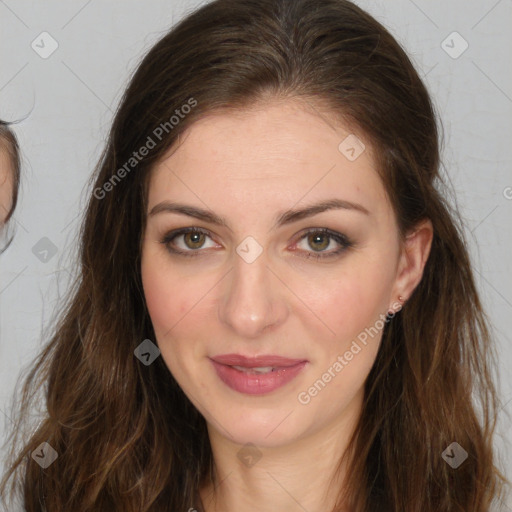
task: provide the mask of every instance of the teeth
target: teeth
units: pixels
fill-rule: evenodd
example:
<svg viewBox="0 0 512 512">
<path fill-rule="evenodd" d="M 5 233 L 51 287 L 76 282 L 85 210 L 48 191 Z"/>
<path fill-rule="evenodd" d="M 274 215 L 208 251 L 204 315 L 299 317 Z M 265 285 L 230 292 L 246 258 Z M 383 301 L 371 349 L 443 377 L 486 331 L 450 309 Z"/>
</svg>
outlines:
<svg viewBox="0 0 512 512">
<path fill-rule="evenodd" d="M 248 368 L 240 366 L 233 365 L 232 367 L 238 370 L 248 373 L 258 373 L 265 374 L 274 371 L 274 367 L 260 367 Z"/>
</svg>

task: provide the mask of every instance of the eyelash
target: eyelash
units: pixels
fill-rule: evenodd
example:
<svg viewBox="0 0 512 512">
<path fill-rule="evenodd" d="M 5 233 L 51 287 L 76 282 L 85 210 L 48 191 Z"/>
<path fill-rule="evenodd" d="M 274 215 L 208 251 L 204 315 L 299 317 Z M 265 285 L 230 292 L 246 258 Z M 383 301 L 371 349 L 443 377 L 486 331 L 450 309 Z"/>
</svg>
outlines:
<svg viewBox="0 0 512 512">
<path fill-rule="evenodd" d="M 300 256 L 307 259 L 313 258 L 317 260 L 331 258 L 338 256 L 346 250 L 354 245 L 352 241 L 345 235 L 325 228 L 312 228 L 303 233 L 297 243 L 301 241 L 311 234 L 321 234 L 326 235 L 331 239 L 337 242 L 341 246 L 337 249 L 329 252 L 315 251 L 307 252 L 308 256 Z M 201 252 L 201 248 L 195 250 L 191 249 L 187 251 L 178 250 L 171 247 L 171 243 L 175 238 L 188 233 L 196 233 L 203 234 L 211 238 L 211 233 L 205 229 L 194 227 L 190 227 L 171 231 L 164 236 L 161 242 L 167 249 L 170 253 L 186 257 L 195 257 L 199 256 Z"/>
</svg>

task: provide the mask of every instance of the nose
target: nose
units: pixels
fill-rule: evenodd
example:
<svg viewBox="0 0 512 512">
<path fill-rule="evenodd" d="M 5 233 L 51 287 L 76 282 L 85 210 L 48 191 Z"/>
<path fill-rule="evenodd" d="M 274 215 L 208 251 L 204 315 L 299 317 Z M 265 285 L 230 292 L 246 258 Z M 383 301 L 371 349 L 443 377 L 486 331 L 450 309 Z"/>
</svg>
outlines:
<svg viewBox="0 0 512 512">
<path fill-rule="evenodd" d="M 234 260 L 234 267 L 224 282 L 223 294 L 219 307 L 219 320 L 242 338 L 256 338 L 265 330 L 274 329 L 283 323 L 289 314 L 289 310 L 285 295 L 286 291 L 284 286 L 268 267 L 265 251 L 255 261 L 248 263 L 235 253 Z"/>
</svg>

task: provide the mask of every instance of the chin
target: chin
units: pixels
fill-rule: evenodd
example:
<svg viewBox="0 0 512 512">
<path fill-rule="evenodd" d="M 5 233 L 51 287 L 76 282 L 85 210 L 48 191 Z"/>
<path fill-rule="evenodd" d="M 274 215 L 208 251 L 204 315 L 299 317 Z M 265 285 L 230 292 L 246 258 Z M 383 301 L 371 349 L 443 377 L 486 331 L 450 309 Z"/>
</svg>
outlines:
<svg viewBox="0 0 512 512">
<path fill-rule="evenodd" d="M 236 411 L 228 415 L 214 415 L 211 420 L 206 416 L 209 427 L 219 431 L 221 435 L 240 445 L 251 443 L 257 446 L 270 448 L 285 445 L 300 437 L 298 418 L 299 411 L 292 411 L 287 407 L 271 410 L 267 408 L 243 407 L 236 407 Z M 222 429 L 219 425 L 226 426 L 226 430 Z"/>
</svg>

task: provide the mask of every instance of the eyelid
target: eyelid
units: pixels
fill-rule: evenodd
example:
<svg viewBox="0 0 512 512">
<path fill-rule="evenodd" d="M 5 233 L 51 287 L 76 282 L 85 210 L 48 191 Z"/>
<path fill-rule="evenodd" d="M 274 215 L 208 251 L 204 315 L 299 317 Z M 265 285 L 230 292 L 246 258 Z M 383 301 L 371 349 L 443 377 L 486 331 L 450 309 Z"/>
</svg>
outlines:
<svg viewBox="0 0 512 512">
<path fill-rule="evenodd" d="M 312 257 L 316 259 L 326 259 L 330 257 L 338 256 L 343 252 L 354 245 L 352 241 L 344 234 L 327 228 L 308 228 L 300 232 L 292 246 L 295 246 L 310 234 L 320 233 L 326 235 L 340 246 L 338 249 L 327 251 L 309 251 L 297 250 L 298 253 L 305 252 L 306 256 L 302 255 L 300 256 L 308 259 Z M 203 228 L 191 226 L 172 230 L 163 236 L 161 242 L 171 254 L 188 257 L 193 257 L 201 255 L 204 251 L 204 248 L 186 250 L 176 249 L 171 249 L 170 245 L 173 240 L 181 236 L 191 232 L 204 234 L 214 241 L 210 230 Z"/>
<path fill-rule="evenodd" d="M 171 242 L 175 239 L 190 232 L 195 233 L 200 233 L 212 238 L 211 233 L 208 229 L 198 227 L 190 226 L 192 227 L 177 228 L 179 229 L 172 230 L 165 234 L 162 239 L 161 242 L 167 249 L 171 254 L 181 255 L 186 257 L 190 256 L 194 257 L 200 255 L 201 252 L 205 252 L 201 248 L 196 250 L 190 249 L 191 250 L 171 249 L 170 246 Z"/>
<path fill-rule="evenodd" d="M 326 251 L 306 251 L 306 256 L 300 256 L 308 259 L 312 257 L 318 259 L 326 259 L 332 257 L 340 256 L 345 250 L 353 246 L 354 244 L 347 236 L 342 233 L 323 227 L 321 228 L 308 228 L 300 233 L 296 242 L 294 242 L 294 246 L 306 238 L 310 234 L 320 233 L 328 236 L 330 239 L 335 241 L 340 247 L 334 250 Z M 298 252 L 304 252 L 303 250 Z"/>
</svg>

